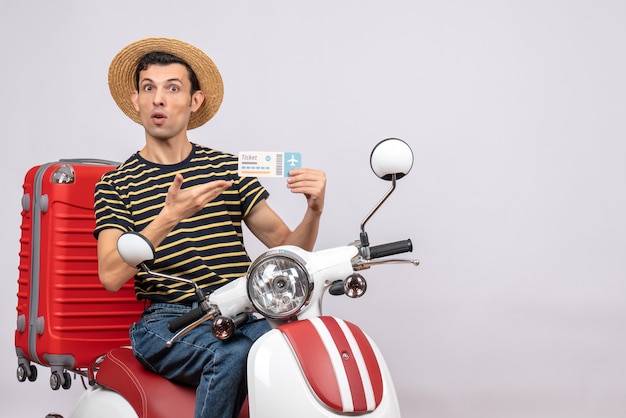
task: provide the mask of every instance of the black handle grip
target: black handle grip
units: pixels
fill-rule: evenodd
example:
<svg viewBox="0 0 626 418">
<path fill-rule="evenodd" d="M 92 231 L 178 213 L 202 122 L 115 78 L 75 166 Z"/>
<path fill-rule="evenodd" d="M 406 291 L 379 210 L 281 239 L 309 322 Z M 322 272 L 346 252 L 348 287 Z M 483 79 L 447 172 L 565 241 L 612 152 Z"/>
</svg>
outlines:
<svg viewBox="0 0 626 418">
<path fill-rule="evenodd" d="M 233 318 L 233 321 L 236 327 L 239 327 L 243 325 L 248 322 L 249 318 L 249 314 L 244 312 L 237 315 Z"/>
<path fill-rule="evenodd" d="M 375 246 L 370 247 L 370 257 L 371 259 L 383 257 L 402 253 L 411 252 L 413 249 L 412 243 L 410 239 Z"/>
<path fill-rule="evenodd" d="M 168 329 L 172 332 L 175 332 L 181 329 L 199 319 L 203 317 L 205 313 L 201 307 L 196 307 L 198 308 L 193 309 L 177 318 L 170 320 L 167 324 Z"/>
<path fill-rule="evenodd" d="M 333 282 L 329 288 L 329 293 L 332 295 L 337 296 L 344 295 L 345 293 L 343 280 L 338 280 Z"/>
</svg>

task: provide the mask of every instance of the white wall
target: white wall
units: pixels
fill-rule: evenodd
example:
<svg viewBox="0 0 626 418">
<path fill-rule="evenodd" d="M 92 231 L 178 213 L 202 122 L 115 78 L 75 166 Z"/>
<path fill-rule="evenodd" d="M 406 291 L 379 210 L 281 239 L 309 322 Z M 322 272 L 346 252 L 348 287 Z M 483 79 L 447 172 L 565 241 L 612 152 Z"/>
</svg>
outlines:
<svg viewBox="0 0 626 418">
<path fill-rule="evenodd" d="M 107 1 L 3 1 L 0 13 L 2 99 L 0 105 L 2 123 L 4 203 L 0 208 L 4 226 L 0 269 L 5 272 L 0 327 L 0 387 L 2 416 L 41 417 L 52 411 L 67 414 L 81 391 L 78 381 L 68 392 L 49 390 L 45 368 L 37 382 L 17 383 L 13 341 L 17 280 L 20 198 L 23 175 L 30 166 L 60 158 L 85 156 L 121 160 L 142 146 L 142 129 L 125 118 L 110 97 L 107 85 L 107 66 L 117 51 L 130 42 L 145 36 L 179 37 L 204 49 L 222 70 L 226 88 L 224 105 L 214 120 L 190 134 L 194 141 L 232 152 L 253 149 L 301 151 L 307 165 L 328 171 L 327 208 L 317 247 L 345 244 L 357 238 L 360 221 L 388 187 L 369 172 L 368 151 L 380 139 L 396 135 L 410 143 L 417 155 L 413 171 L 369 226 L 371 240 L 376 243 L 412 237 L 421 267 L 394 266 L 367 271 L 370 287 L 363 300 L 327 299 L 327 311 L 359 323 L 378 342 L 393 372 L 405 417 L 461 418 L 626 417 L 626 202 L 624 182 L 626 178 L 626 2 L 615 0 L 485 0 L 479 1 L 371 0 Z M 294 226 L 303 210 L 303 200 L 286 193 L 280 180 L 267 180 L 272 206 Z M 250 252 L 257 255 L 262 248 L 249 239 Z"/>
</svg>

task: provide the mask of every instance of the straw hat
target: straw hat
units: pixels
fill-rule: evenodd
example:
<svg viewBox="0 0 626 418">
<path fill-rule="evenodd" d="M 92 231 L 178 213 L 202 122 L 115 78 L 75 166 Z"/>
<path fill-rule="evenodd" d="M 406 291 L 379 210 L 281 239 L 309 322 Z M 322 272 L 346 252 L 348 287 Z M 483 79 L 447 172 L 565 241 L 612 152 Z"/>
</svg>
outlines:
<svg viewBox="0 0 626 418">
<path fill-rule="evenodd" d="M 151 52 L 165 52 L 176 56 L 187 62 L 196 74 L 201 88 L 206 98 L 199 109 L 191 115 L 188 125 L 188 129 L 193 129 L 202 125 L 214 116 L 221 104 L 223 97 L 223 84 L 221 76 L 215 64 L 204 52 L 192 45 L 176 39 L 166 38 L 145 38 L 128 45 L 115 56 L 110 65 L 108 75 L 108 81 L 111 94 L 113 98 L 122 111 L 135 122 L 141 123 L 139 116 L 131 101 L 131 93 L 136 90 L 134 77 L 137 66 L 141 58 Z"/>
</svg>

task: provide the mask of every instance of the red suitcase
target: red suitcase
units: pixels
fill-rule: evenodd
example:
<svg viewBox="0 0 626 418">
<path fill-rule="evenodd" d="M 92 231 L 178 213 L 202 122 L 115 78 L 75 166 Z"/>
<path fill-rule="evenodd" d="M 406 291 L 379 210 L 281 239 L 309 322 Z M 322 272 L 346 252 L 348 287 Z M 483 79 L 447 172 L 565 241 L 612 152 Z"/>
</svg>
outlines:
<svg viewBox="0 0 626 418">
<path fill-rule="evenodd" d="M 69 371 L 85 374 L 95 360 L 110 349 L 129 344 L 128 328 L 130 324 L 138 319 L 144 307 L 142 302 L 136 300 L 132 280 L 116 293 L 110 293 L 103 288 L 98 279 L 96 241 L 93 235 L 95 224 L 93 205 L 94 186 L 102 174 L 114 168 L 114 163 L 97 160 L 78 159 L 58 161 L 33 167 L 27 172 L 23 186 L 21 236 L 20 241 L 17 316 L 15 343 L 18 365 L 17 376 L 19 381 L 37 379 L 37 368 L 31 362 L 51 368 L 50 384 L 52 389 L 69 388 L 71 384 Z"/>
</svg>

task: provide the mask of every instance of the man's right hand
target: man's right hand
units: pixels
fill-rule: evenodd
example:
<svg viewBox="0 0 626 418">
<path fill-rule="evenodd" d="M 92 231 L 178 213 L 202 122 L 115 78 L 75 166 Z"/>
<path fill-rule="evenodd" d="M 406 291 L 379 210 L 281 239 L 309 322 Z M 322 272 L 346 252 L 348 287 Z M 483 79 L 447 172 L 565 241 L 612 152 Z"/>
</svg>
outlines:
<svg viewBox="0 0 626 418">
<path fill-rule="evenodd" d="M 173 182 L 169 187 L 164 207 L 161 213 L 165 216 L 169 216 L 177 220 L 176 224 L 184 219 L 193 215 L 199 211 L 208 203 L 212 201 L 216 198 L 224 191 L 232 186 L 232 181 L 218 180 L 185 189 L 181 189 L 184 180 L 182 174 L 176 174 Z"/>
</svg>

